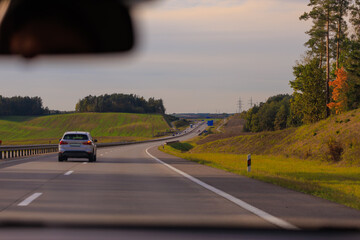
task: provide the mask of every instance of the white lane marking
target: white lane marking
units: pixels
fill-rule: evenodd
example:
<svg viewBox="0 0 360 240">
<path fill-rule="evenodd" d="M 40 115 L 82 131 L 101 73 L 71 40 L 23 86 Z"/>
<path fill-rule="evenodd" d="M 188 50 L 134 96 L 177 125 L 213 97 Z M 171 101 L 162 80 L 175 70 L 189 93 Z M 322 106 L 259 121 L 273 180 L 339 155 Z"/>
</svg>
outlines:
<svg viewBox="0 0 360 240">
<path fill-rule="evenodd" d="M 148 150 L 153 147 L 150 147 L 146 149 L 146 153 L 152 158 L 162 164 L 181 175 L 193 182 L 224 198 L 230 201 L 252 213 L 269 222 L 281 228 L 289 230 L 299 230 L 299 228 L 286 221 L 276 217 L 241 200 L 223 191 L 203 182 L 200 180 L 164 162 L 150 154 Z"/>
<path fill-rule="evenodd" d="M 69 171 L 64 174 L 66 176 L 70 175 L 75 171 Z"/>
<path fill-rule="evenodd" d="M 41 193 L 35 193 L 33 194 L 24 200 L 20 203 L 19 202 L 18 206 L 27 206 L 33 201 L 37 198 L 41 196 L 43 194 Z"/>
<path fill-rule="evenodd" d="M 88 162 L 83 162 L 83 164 L 88 164 Z"/>
</svg>

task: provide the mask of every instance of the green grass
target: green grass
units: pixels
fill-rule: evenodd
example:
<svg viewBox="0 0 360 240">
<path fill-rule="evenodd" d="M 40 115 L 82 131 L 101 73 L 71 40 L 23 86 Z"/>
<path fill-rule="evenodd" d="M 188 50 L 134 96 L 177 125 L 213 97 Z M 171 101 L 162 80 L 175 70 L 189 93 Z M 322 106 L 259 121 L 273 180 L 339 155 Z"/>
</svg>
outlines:
<svg viewBox="0 0 360 240">
<path fill-rule="evenodd" d="M 297 158 L 327 161 L 331 161 L 329 145 L 330 141 L 336 141 L 343 149 L 343 153 L 340 160 L 341 164 L 360 166 L 360 109 L 340 115 L 331 117 L 327 119 L 314 124 L 302 126 L 298 128 L 291 128 L 279 131 L 254 133 L 241 133 L 237 136 L 218 140 L 213 140 L 200 145 L 200 140 L 196 141 L 199 145 L 191 151 L 194 153 L 201 153 L 205 152 L 218 153 L 246 154 L 250 153 L 264 155 L 279 155 L 293 157 Z"/>
<path fill-rule="evenodd" d="M 247 173 L 247 155 L 212 153 L 185 153 L 170 146 L 165 146 L 165 149 L 159 148 L 161 150 L 170 154 L 202 164 L 221 169 L 234 173 L 247 176 L 256 179 L 299 191 L 326 199 L 360 210 L 360 168 L 328 164 L 321 161 L 307 160 L 267 155 L 252 155 L 252 169 L 251 173 Z"/>
<path fill-rule="evenodd" d="M 72 114 L 66 114 L 36 117 L 23 117 L 13 116 L 0 118 L 0 140 L 2 140 L 4 145 L 11 144 L 50 143 L 48 142 L 56 143 L 65 131 L 89 131 L 95 137 L 104 142 L 113 141 L 141 140 L 151 138 L 159 132 L 164 132 L 170 128 L 161 115 L 145 114 L 115 113 L 76 113 Z"/>
</svg>

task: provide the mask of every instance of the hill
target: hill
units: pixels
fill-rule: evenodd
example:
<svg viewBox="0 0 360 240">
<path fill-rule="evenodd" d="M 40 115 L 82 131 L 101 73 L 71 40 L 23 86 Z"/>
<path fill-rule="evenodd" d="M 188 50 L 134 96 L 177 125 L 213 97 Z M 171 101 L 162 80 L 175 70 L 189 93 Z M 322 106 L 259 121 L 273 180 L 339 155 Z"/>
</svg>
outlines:
<svg viewBox="0 0 360 240">
<path fill-rule="evenodd" d="M 63 114 L 37 117 L 19 116 L 0 117 L 0 138 L 3 142 L 3 145 L 12 144 L 32 144 L 57 143 L 65 131 L 75 130 L 80 131 L 88 131 L 101 142 L 120 141 L 131 141 L 147 139 L 151 138 L 161 132 L 165 132 L 170 128 L 162 116 L 163 115 L 148 114 L 112 113 L 76 113 L 72 114 Z"/>
<path fill-rule="evenodd" d="M 340 115 L 334 116 L 314 124 L 272 132 L 248 133 L 240 133 L 236 136 L 232 136 L 227 133 L 225 127 L 225 133 L 212 135 L 195 141 L 197 146 L 191 151 L 194 153 L 206 152 L 213 153 L 223 153 L 246 154 L 250 153 L 255 154 L 265 154 L 289 156 L 304 159 L 309 159 L 340 162 L 348 164 L 360 164 L 360 109 Z"/>
</svg>

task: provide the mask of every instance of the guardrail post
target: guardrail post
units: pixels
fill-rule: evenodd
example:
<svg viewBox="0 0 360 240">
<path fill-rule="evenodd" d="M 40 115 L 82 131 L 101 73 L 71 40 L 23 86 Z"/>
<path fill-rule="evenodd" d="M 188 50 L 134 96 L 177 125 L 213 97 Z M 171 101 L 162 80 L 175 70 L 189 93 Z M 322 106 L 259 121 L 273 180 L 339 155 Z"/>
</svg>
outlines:
<svg viewBox="0 0 360 240">
<path fill-rule="evenodd" d="M 249 154 L 247 158 L 247 172 L 251 172 L 251 154 Z"/>
</svg>

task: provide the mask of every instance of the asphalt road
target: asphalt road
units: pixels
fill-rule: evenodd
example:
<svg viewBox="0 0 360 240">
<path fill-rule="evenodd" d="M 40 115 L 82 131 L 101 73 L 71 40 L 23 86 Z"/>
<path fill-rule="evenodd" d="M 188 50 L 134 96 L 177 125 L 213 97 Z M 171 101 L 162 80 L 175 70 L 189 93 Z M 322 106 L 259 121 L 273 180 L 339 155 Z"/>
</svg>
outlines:
<svg viewBox="0 0 360 240">
<path fill-rule="evenodd" d="M 360 229 L 360 212 L 328 201 L 244 177 L 177 158 L 160 152 L 156 148 L 163 143 L 159 142 L 98 149 L 98 162 L 89 163 L 81 159 L 71 159 L 67 162 L 58 162 L 56 153 L 0 163 L 0 216 L 1 236 L 9 236 L 30 239 L 61 239 L 54 236 L 62 236 L 48 230 L 53 227 L 68 228 L 68 227 L 117 229 L 122 228 L 166 228 L 187 229 L 191 228 L 212 229 L 261 229 L 276 235 L 277 230 L 297 230 L 301 229 L 314 230 L 331 227 Z M 23 231 L 17 231 L 23 227 L 45 227 L 46 234 L 37 235 L 27 228 Z M 220 234 L 227 239 L 221 231 L 208 236 L 203 239 L 219 239 L 216 234 Z M 83 230 L 89 239 L 95 239 L 96 233 Z M 143 239 L 150 239 L 147 233 L 140 232 Z M 229 232 L 228 239 L 238 235 Z M 162 238 L 157 235 L 157 239 L 168 239 L 168 234 Z M 337 236 L 329 233 L 328 239 Z M 182 138 L 191 138 L 193 134 Z"/>
</svg>

